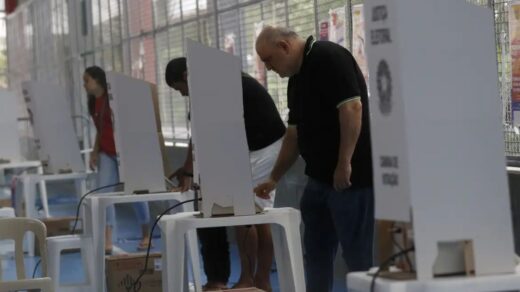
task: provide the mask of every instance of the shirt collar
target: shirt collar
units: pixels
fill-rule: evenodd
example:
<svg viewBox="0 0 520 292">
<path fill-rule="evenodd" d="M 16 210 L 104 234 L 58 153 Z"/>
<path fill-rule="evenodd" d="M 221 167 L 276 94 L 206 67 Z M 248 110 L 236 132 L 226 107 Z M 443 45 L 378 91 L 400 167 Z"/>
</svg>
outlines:
<svg viewBox="0 0 520 292">
<path fill-rule="evenodd" d="M 304 49 L 304 58 L 309 55 L 315 43 L 314 37 L 313 36 L 309 36 L 306 41 L 306 43 Z"/>
<path fill-rule="evenodd" d="M 310 54 L 313 47 L 315 43 L 314 37 L 313 36 L 309 36 L 306 41 L 303 53 L 303 58 L 301 67 L 299 71 L 301 72 L 305 65 L 308 55 Z"/>
</svg>

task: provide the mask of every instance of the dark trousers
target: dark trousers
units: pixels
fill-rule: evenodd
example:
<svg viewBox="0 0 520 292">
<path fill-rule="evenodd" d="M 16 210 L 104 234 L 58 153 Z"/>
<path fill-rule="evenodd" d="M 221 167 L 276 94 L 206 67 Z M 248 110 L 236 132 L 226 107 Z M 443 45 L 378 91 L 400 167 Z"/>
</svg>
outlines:
<svg viewBox="0 0 520 292">
<path fill-rule="evenodd" d="M 198 235 L 201 246 L 201 254 L 202 254 L 204 270 L 207 276 L 208 282 L 216 282 L 227 283 L 230 275 L 230 262 L 229 245 L 227 239 L 226 227 L 216 227 L 214 228 L 205 228 L 197 230 Z"/>
<path fill-rule="evenodd" d="M 372 188 L 364 189 L 355 189 L 338 192 L 333 187 L 310 178 L 300 202 L 302 218 L 305 226 L 304 233 L 304 249 L 307 292 L 318 292 L 331 291 L 332 287 L 334 274 L 333 269 L 338 242 L 341 244 L 343 252 L 342 256 L 350 272 L 357 271 L 365 271 L 372 267 L 373 253 L 374 211 L 374 197 Z"/>
</svg>

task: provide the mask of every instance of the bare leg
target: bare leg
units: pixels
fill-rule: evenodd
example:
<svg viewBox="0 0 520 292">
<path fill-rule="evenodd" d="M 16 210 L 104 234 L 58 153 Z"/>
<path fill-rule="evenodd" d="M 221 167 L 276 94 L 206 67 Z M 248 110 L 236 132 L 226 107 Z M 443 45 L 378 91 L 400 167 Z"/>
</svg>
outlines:
<svg viewBox="0 0 520 292">
<path fill-rule="evenodd" d="M 203 286 L 203 291 L 214 291 L 226 289 L 228 280 L 230 273 L 229 246 L 227 239 L 226 231 L 226 227 L 218 227 L 214 228 L 206 228 L 198 229 L 197 232 L 201 245 L 201 253 L 204 265 L 204 271 L 209 281 Z"/>
<path fill-rule="evenodd" d="M 271 229 L 269 224 L 265 224 L 261 225 L 256 225 L 256 229 L 258 234 L 258 264 L 257 269 L 254 280 L 255 284 L 255 287 L 270 292 L 271 290 L 270 277 L 270 273 L 273 260 L 274 251 L 272 239 Z"/>
<path fill-rule="evenodd" d="M 141 226 L 142 230 L 142 238 L 138 246 L 138 250 L 146 250 L 148 247 L 149 242 L 150 238 L 150 229 L 148 224 L 144 224 Z"/>
<path fill-rule="evenodd" d="M 243 226 L 236 226 L 236 235 L 237 243 L 239 251 L 241 266 L 241 275 L 238 282 L 232 288 L 246 288 L 254 286 L 254 275 L 256 264 L 256 259 L 258 247 L 258 238 L 257 231 L 255 226 L 251 226 L 247 227 Z"/>
</svg>

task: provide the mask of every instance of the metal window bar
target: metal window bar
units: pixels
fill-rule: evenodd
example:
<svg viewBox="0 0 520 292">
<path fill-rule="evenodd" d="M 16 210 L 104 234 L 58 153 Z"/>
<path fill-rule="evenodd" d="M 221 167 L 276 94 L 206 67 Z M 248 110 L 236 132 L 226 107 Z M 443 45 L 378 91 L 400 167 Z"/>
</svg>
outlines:
<svg viewBox="0 0 520 292">
<path fill-rule="evenodd" d="M 98 65 L 131 74 L 137 59 L 145 63 L 139 76 L 158 84 L 162 121 L 166 128 L 170 128 L 167 138 L 186 137 L 187 117 L 187 100 L 165 86 L 163 75 L 166 62 L 185 53 L 185 36 L 224 50 L 226 36 L 231 32 L 235 34 L 235 54 L 242 59 L 243 70 L 255 74 L 255 53 L 254 49 L 255 25 L 260 23 L 292 27 L 304 36 L 319 33 L 319 22 L 329 19 L 329 10 L 345 6 L 347 21 L 347 48 L 351 45 L 351 6 L 364 2 L 360 0 L 164 0 L 87 0 L 88 35 L 82 38 L 75 53 L 67 38 L 75 38 L 69 34 L 80 31 L 70 31 L 68 21 L 77 21 L 82 15 L 69 15 L 68 10 L 80 14 L 80 9 L 73 10 L 67 9 L 67 0 L 37 0 L 21 5 L 19 11 L 7 17 L 5 30 L 9 33 L 6 46 L 9 66 L 5 71 L 9 79 L 9 86 L 19 93 L 21 81 L 28 79 L 58 79 L 62 83 L 82 83 L 72 77 L 83 74 L 71 74 L 71 62 L 66 59 L 72 56 L 81 56 L 84 65 Z M 506 154 L 510 156 L 520 156 L 520 136 L 512 125 L 510 100 L 511 80 L 511 60 L 509 46 L 508 8 L 512 0 L 466 0 L 474 4 L 488 6 L 494 10 L 497 47 L 497 69 L 499 74 L 500 94 L 503 104 L 503 114 Z M 287 115 L 286 89 L 287 80 L 279 78 L 275 73 L 269 71 L 266 75 L 266 85 L 283 116 Z M 74 98 L 84 97 L 81 86 L 65 84 L 74 91 Z M 84 98 L 78 102 L 84 104 Z"/>
</svg>

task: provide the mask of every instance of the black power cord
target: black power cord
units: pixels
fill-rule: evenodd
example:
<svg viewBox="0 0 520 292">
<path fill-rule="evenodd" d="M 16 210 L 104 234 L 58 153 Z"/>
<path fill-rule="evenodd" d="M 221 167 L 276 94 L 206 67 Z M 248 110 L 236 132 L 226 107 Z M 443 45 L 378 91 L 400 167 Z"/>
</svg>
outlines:
<svg viewBox="0 0 520 292">
<path fill-rule="evenodd" d="M 74 224 L 72 229 L 70 234 L 74 234 L 76 229 L 79 218 L 79 214 L 81 206 L 82 201 L 89 195 L 97 191 L 111 187 L 112 187 L 124 184 L 121 182 L 118 183 L 109 185 L 97 188 L 90 191 L 86 193 L 81 197 L 79 202 L 77 206 Z M 41 263 L 41 259 L 40 259 L 35 266 L 34 270 L 33 271 L 32 278 L 34 278 L 36 274 L 37 269 Z"/>
<path fill-rule="evenodd" d="M 145 259 L 145 265 L 142 271 L 133 284 L 134 292 L 138 292 L 141 288 L 141 285 L 140 280 L 144 275 L 146 272 L 148 265 L 148 261 L 150 253 L 150 251 L 152 243 L 152 238 L 154 230 L 161 218 L 172 210 L 182 205 L 190 202 L 194 202 L 197 200 L 202 200 L 200 199 L 191 199 L 176 204 L 171 207 L 170 207 L 163 212 L 157 217 L 152 226 L 150 233 L 147 251 Z"/>
<path fill-rule="evenodd" d="M 374 274 L 372 278 L 370 289 L 371 292 L 375 292 L 375 285 L 377 277 L 379 276 L 383 269 L 387 266 L 394 260 L 399 257 L 407 254 L 411 252 L 415 251 L 415 247 L 411 247 L 411 248 L 406 249 L 395 254 L 390 257 L 386 260 L 379 266 L 377 271 Z"/>
<path fill-rule="evenodd" d="M 32 277 L 34 280 L 36 273 L 37 269 L 39 266 L 41 262 L 41 258 L 36 264 L 33 271 Z"/>
</svg>

